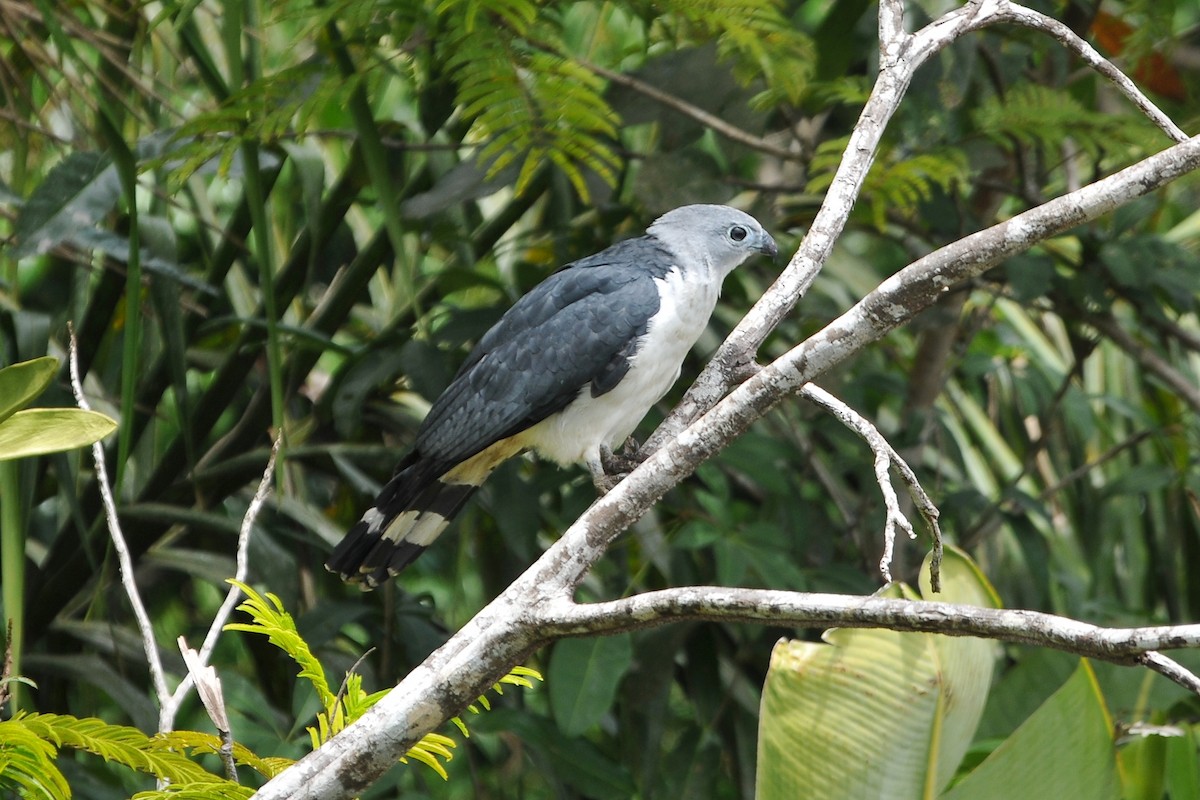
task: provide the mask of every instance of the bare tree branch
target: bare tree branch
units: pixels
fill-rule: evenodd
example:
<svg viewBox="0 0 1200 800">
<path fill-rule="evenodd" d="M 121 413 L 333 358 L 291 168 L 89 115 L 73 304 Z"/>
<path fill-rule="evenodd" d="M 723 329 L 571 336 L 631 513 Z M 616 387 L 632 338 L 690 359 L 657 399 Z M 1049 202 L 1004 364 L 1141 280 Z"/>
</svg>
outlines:
<svg viewBox="0 0 1200 800">
<path fill-rule="evenodd" d="M 941 592 L 940 569 L 943 547 L 941 531 L 938 521 L 940 513 L 920 484 L 915 474 L 907 463 L 895 450 L 875 426 L 840 400 L 819 386 L 809 383 L 799 389 L 800 395 L 828 410 L 844 425 L 857 433 L 869 446 L 874 454 L 876 479 L 884 498 L 886 513 L 884 536 L 885 546 L 880 562 L 880 570 L 885 581 L 890 582 L 892 578 L 890 569 L 896 532 L 902 530 L 912 539 L 916 539 L 916 532 L 899 507 L 899 501 L 889 478 L 889 471 L 893 466 L 904 480 L 915 503 L 931 529 L 933 542 L 933 556 L 930 572 L 933 591 Z"/>
<path fill-rule="evenodd" d="M 1124 75 L 1063 24 L 1008 0 L 974 0 L 938 19 L 912 35 L 903 33 L 902 2 L 880 3 L 881 60 L 878 78 L 855 126 L 832 183 L 807 235 L 781 275 L 735 328 L 679 404 L 643 446 L 647 452 L 657 448 L 714 405 L 736 383 L 743 364 L 751 360 L 767 336 L 800 300 L 827 260 L 857 198 L 887 126 L 916 71 L 935 54 L 965 34 L 996 24 L 1011 23 L 1041 30 L 1055 37 L 1118 87 L 1144 113 L 1178 143 L 1188 137 Z"/>
<path fill-rule="evenodd" d="M 272 447 L 271 453 L 256 491 L 242 519 L 235 556 L 235 581 L 246 582 L 249 567 L 248 556 L 250 539 L 254 523 L 262 507 L 270 493 L 276 461 L 282 441 L 282 435 L 277 435 Z M 207 665 L 220 634 L 242 595 L 241 589 L 231 586 L 213 619 L 200 649 L 196 656 L 196 663 L 201 669 Z M 167 702 L 162 703 L 160 708 L 159 731 L 164 732 L 173 730 L 175 717 L 194 682 L 194 672 L 189 669 L 189 673 L 178 686 Z"/>
<path fill-rule="evenodd" d="M 1175 661 L 1154 651 L 1150 651 L 1142 654 L 1137 658 L 1137 662 L 1162 675 L 1196 694 L 1200 694 L 1200 678 Z"/>
<path fill-rule="evenodd" d="M 1186 141 L 1188 136 L 1137 87 L 1132 80 L 1101 55 L 1088 43 L 1063 23 L 1031 9 L 1015 3 L 1003 2 L 998 10 L 999 21 L 1008 21 L 1049 34 L 1077 55 L 1090 67 L 1106 78 L 1146 116 L 1176 142 Z"/>
<path fill-rule="evenodd" d="M 582 59 L 575 59 L 581 66 L 611 82 L 633 90 L 696 121 L 728 139 L 760 152 L 785 160 L 795 160 L 801 157 L 801 153 L 784 148 L 741 129 L 702 109 L 654 86 L 629 75 L 614 71 Z"/>
<path fill-rule="evenodd" d="M 580 604 L 565 599 L 542 611 L 542 634 L 554 637 L 617 633 L 682 620 L 705 620 L 791 624 L 803 628 L 826 627 L 881 628 L 984 638 L 1053 648 L 1081 656 L 1127 665 L 1144 662 L 1146 654 L 1162 650 L 1200 647 L 1200 624 L 1130 628 L 1107 628 L 1052 614 L 1016 609 L 995 609 L 931 601 L 704 586 L 665 589 L 607 602 Z M 1182 683 L 1200 695 L 1200 689 Z"/>
<path fill-rule="evenodd" d="M 161 708 L 170 700 L 170 691 L 167 685 L 161 657 L 154 636 L 153 628 L 136 583 L 131 554 L 122 531 L 107 471 L 106 460 L 102 443 L 97 442 L 92 445 L 92 452 L 96 473 L 96 480 L 100 490 L 109 534 L 117 554 L 122 585 L 132 608 L 141 637 L 155 694 Z M 69 327 L 69 368 L 72 390 L 78 407 L 84 410 L 91 410 L 84 393 L 78 365 L 77 346 L 73 328 Z"/>
</svg>

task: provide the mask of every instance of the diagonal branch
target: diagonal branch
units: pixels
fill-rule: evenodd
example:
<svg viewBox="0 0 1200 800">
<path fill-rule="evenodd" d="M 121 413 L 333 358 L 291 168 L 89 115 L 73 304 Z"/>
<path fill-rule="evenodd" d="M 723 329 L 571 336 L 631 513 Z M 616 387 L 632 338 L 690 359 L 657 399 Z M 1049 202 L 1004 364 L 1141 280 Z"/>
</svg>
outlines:
<svg viewBox="0 0 1200 800">
<path fill-rule="evenodd" d="M 1154 351 L 1139 342 L 1119 324 L 1111 313 L 1089 315 L 1087 320 L 1149 372 L 1161 379 L 1178 397 L 1182 399 L 1196 412 L 1200 412 L 1200 390 L 1193 381 L 1179 371 Z"/>
</svg>

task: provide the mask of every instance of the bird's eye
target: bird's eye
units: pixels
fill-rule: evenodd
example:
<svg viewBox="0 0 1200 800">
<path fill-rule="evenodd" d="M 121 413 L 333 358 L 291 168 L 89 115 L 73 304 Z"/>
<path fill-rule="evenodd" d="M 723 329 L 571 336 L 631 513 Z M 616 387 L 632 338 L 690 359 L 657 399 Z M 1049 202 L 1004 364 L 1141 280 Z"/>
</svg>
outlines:
<svg viewBox="0 0 1200 800">
<path fill-rule="evenodd" d="M 728 233 L 729 237 L 734 241 L 738 242 L 742 241 L 747 237 L 748 233 L 744 227 L 735 225 L 736 226 L 731 227 Z"/>
</svg>

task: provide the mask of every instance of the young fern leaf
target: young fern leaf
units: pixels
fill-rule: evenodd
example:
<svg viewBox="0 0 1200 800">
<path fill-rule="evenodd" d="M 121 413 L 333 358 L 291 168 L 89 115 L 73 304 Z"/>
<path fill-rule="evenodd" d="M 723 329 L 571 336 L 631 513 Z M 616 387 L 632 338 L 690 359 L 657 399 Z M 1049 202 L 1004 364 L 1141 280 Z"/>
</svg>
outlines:
<svg viewBox="0 0 1200 800">
<path fill-rule="evenodd" d="M 588 196 L 584 167 L 612 184 L 620 161 L 607 141 L 617 134 L 616 118 L 602 95 L 603 81 L 561 53 L 554 30 L 549 26 L 526 39 L 536 21 L 536 6 L 519 0 L 486 2 L 443 2 L 439 7 L 450 33 L 443 51 L 448 71 L 458 86 L 458 102 L 465 118 L 474 120 L 474 138 L 482 143 L 478 156 L 480 163 L 489 164 L 489 178 L 520 160 L 516 191 L 523 191 L 546 161 L 563 170 L 580 196 Z M 481 24 L 480 17 L 486 14 L 491 24 Z"/>
<path fill-rule="evenodd" d="M 298 676 L 311 682 L 320 697 L 322 707 L 313 726 L 307 727 L 313 749 L 318 748 L 373 707 L 389 690 L 367 693 L 362 687 L 362 676 L 356 672 L 347 674 L 343 686 L 335 695 L 330 689 L 323 668 L 299 634 L 293 621 L 277 596 L 269 593 L 262 595 L 244 583 L 232 579 L 228 582 L 243 591 L 247 598 L 238 608 L 251 616 L 254 622 L 226 624 L 225 629 L 266 635 L 270 641 L 292 658 L 302 668 Z M 400 759 L 403 764 L 410 758 L 427 765 L 445 780 L 449 777 L 442 763 L 452 759 L 455 742 L 442 734 L 432 733 L 425 736 Z M 262 759 L 235 744 L 234 758 L 269 777 L 291 764 L 285 759 Z M 168 734 L 163 740 L 200 752 L 214 752 L 220 745 L 218 738 L 199 734 Z M 542 681 L 540 672 L 518 665 L 491 687 L 498 694 L 502 694 L 502 684 L 532 688 L 531 678 Z M 452 720 L 465 737 L 470 735 L 459 717 Z M 477 701 L 487 709 L 491 706 L 482 694 Z M 472 713 L 479 713 L 475 706 L 470 706 Z M 148 796 L 144 800 L 157 800 Z"/>
<path fill-rule="evenodd" d="M 34 735 L 58 748 L 65 747 L 87 752 L 157 778 L 177 783 L 211 782 L 218 779 L 181 754 L 160 748 L 151 737 L 135 728 L 111 724 L 99 719 L 50 714 L 19 714 L 11 721 L 19 723 Z"/>
<path fill-rule="evenodd" d="M 298 632 L 293 619 L 284 609 L 282 602 L 276 595 L 269 593 L 263 596 L 244 583 L 231 579 L 227 581 L 241 590 L 248 598 L 237 608 L 252 617 L 253 623 L 228 623 L 224 629 L 266 635 L 271 643 L 283 650 L 301 668 L 298 676 L 309 681 L 317 692 L 322 704 L 327 707 L 333 704 L 335 698 L 325 677 L 324 669 Z"/>
<path fill-rule="evenodd" d="M 173 731 L 166 733 L 160 733 L 152 738 L 152 744 L 162 749 L 176 751 L 187 751 L 193 754 L 218 754 L 224 744 L 220 737 L 208 733 L 189 731 Z M 243 745 L 235 742 L 233 746 L 233 758 L 237 764 L 249 767 L 268 779 L 274 777 L 293 764 L 294 760 L 281 757 L 260 757 Z"/>
<path fill-rule="evenodd" d="M 237 784 L 230 781 L 214 781 L 183 784 L 172 784 L 162 789 L 141 792 L 132 796 L 131 800 L 248 800 L 256 793 L 254 788 Z"/>
<path fill-rule="evenodd" d="M 1023 84 L 1013 88 L 1002 97 L 995 96 L 982 103 L 972 114 L 972 120 L 981 133 L 1003 148 L 1024 147 L 1035 148 L 1043 152 L 1050 160 L 1057 161 L 1064 140 L 1069 140 L 1080 150 L 1096 161 L 1105 152 L 1124 145 L 1139 143 L 1147 127 L 1140 116 L 1106 114 L 1086 107 L 1066 91 L 1035 84 Z"/>
<path fill-rule="evenodd" d="M 882 230 L 886 227 L 888 212 L 903 216 L 911 215 L 919 211 L 921 204 L 931 199 L 936 191 L 948 192 L 967 183 L 969 170 L 965 154 L 958 150 L 946 149 L 899 159 L 892 148 L 883 147 L 865 181 L 862 192 L 862 203 L 867 209 L 876 228 Z M 849 138 L 843 137 L 822 143 L 813 158 L 810 167 L 812 176 L 806 190 L 818 194 L 828 188 Z"/>
<path fill-rule="evenodd" d="M 756 81 L 763 81 L 767 88 L 750 100 L 751 106 L 762 110 L 783 102 L 798 103 L 806 93 L 816 64 L 816 49 L 811 38 L 802 33 L 781 11 L 781 3 L 775 0 L 673 0 L 665 4 L 670 12 L 698 28 L 703 36 L 716 36 L 718 40 L 718 54 L 732 62 L 733 76 L 745 86 Z"/>
<path fill-rule="evenodd" d="M 43 798 L 47 800 L 69 800 L 71 793 L 68 783 L 54 763 L 57 752 L 55 745 L 41 737 L 31 730 L 19 719 L 0 721 L 0 795 L 5 795 L 8 790 L 16 790 L 20 796 Z"/>
</svg>

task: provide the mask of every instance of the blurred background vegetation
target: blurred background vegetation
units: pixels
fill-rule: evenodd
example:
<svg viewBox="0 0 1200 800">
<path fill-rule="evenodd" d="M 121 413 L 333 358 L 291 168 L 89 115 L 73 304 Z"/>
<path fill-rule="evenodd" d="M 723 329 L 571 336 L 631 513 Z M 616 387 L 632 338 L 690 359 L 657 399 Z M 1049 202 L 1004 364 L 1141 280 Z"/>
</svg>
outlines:
<svg viewBox="0 0 1200 800">
<path fill-rule="evenodd" d="M 388 588 L 364 596 L 322 571 L 323 558 L 387 477 L 427 408 L 476 337 L 517 297 L 559 265 L 641 231 L 659 213 L 686 202 L 733 202 L 756 214 L 790 254 L 813 216 L 871 82 L 877 50 L 874 6 L 863 0 L 651 2 L 264 0 L 0 0 L 0 363 L 63 353 L 72 321 L 91 404 L 122 422 L 107 445 L 139 580 L 171 671 L 183 674 L 174 638 L 200 639 L 225 591 L 239 522 L 279 429 L 285 438 L 274 505 L 260 518 L 251 549 L 251 583 L 279 594 L 332 676 L 361 662 L 368 691 L 389 686 L 518 574 L 595 496 L 585 474 L 527 460 L 500 469 L 447 537 Z M 1004 264 L 823 381 L 901 448 L 942 510 L 944 530 L 979 561 L 1003 602 L 1116 626 L 1200 620 L 1200 323 L 1200 184 L 1192 177 Z M 846 233 L 816 285 L 764 346 L 766 359 L 801 341 L 911 259 L 1165 147 L 1168 139 L 1052 40 L 1008 27 L 960 40 L 921 72 L 893 123 Z M 509 798 L 752 797 L 758 701 L 771 647 L 788 629 L 691 623 L 595 642 L 564 642 L 533 656 L 547 686 L 513 692 L 477 719 L 443 782 L 427 770 L 400 767 L 368 797 Z M 585 600 L 695 582 L 865 594 L 877 589 L 883 515 L 868 454 L 854 435 L 798 401 L 778 409 L 672 493 L 627 535 L 580 590 Z M 89 459 L 81 452 L 0 465 L 6 616 L 18 620 L 22 707 L 156 728 L 144 657 L 118 580 Z M 1098 44 L 1189 132 L 1199 124 L 1200 9 L 1185 2 L 1032 2 Z M 239 740 L 261 755 L 302 756 L 318 700 L 284 655 L 256 637 L 227 633 L 215 655 Z M 1072 658 L 1010 646 L 978 735 L 982 745 L 1002 738 L 1076 669 Z M 1164 679 L 1100 664 L 1096 669 L 1116 724 L 1174 722 L 1194 744 L 1200 704 Z M 738 271 L 684 375 L 692 374 L 780 268 L 760 259 Z M 79 798 L 115 799 L 147 785 L 91 756 L 61 760 Z M 717 117 L 745 134 L 733 138 L 662 102 L 655 90 Z M 897 577 L 913 579 L 921 548 L 903 545 Z M 910 3 L 912 27 L 954 3 Z M 178 727 L 209 730 L 199 703 L 189 704 Z M 65 375 L 38 403 L 72 405 Z"/>
</svg>

